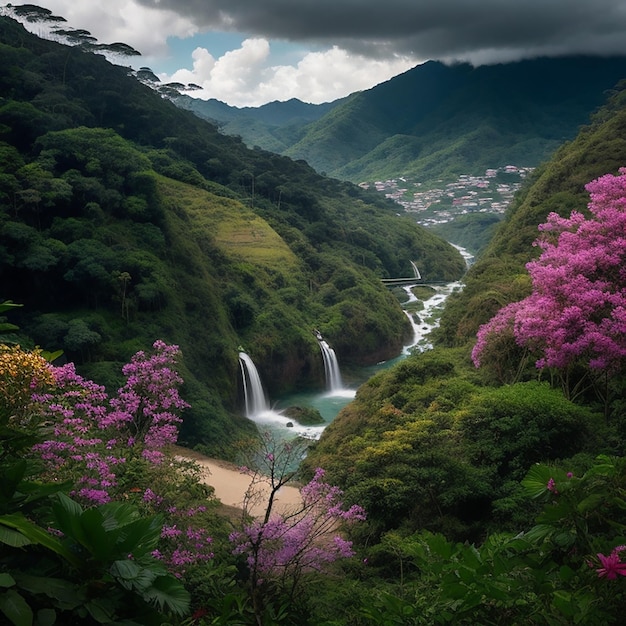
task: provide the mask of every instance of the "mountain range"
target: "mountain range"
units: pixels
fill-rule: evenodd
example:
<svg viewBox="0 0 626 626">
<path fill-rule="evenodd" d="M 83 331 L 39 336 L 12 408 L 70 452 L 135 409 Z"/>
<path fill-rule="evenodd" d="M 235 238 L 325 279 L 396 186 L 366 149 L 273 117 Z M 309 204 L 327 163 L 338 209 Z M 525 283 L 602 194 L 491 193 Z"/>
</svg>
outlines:
<svg viewBox="0 0 626 626">
<path fill-rule="evenodd" d="M 255 146 L 306 161 L 319 172 L 356 183 L 405 176 L 425 182 L 436 179 L 452 179 L 461 174 L 481 174 L 488 168 L 511 164 L 534 167 L 546 160 L 562 143 L 573 139 L 592 113 L 606 100 L 607 95 L 626 74 L 626 57 L 575 57 L 541 58 L 510 63 L 475 67 L 468 64 L 446 65 L 440 62 L 427 62 L 370 89 L 328 104 L 312 105 L 293 100 L 239 109 L 214 100 L 200 100 L 185 96 L 175 97 L 177 105 L 217 124 L 222 132 L 240 136 L 247 145 Z"/>
</svg>

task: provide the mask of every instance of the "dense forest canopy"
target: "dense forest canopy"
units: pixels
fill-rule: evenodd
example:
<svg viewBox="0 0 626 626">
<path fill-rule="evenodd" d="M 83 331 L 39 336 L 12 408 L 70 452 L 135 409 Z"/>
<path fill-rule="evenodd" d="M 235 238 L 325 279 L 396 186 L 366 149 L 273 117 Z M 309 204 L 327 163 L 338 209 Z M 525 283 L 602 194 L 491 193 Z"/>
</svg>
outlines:
<svg viewBox="0 0 626 626">
<path fill-rule="evenodd" d="M 188 393 L 198 400 L 183 429 L 188 438 L 208 444 L 232 441 L 231 414 L 239 413 L 237 347 L 244 346 L 258 363 L 271 392 L 321 384 L 323 369 L 313 329 L 319 329 L 345 361 L 374 362 L 397 353 L 410 329 L 397 301 L 380 282 L 380 278 L 405 275 L 416 261 L 424 276 L 434 280 L 459 278 L 465 267 L 459 254 L 450 245 L 400 216 L 395 205 L 355 186 L 318 175 L 306 164 L 260 150 L 251 150 L 190 113 L 181 110 L 120 68 L 81 45 L 69 46 L 37 38 L 7 17 L 0 22 L 2 100 L 0 106 L 1 156 L 3 181 L 0 226 L 2 297 L 24 305 L 17 319 L 25 336 L 46 349 L 61 349 L 87 373 L 108 385 L 115 385 L 120 363 L 159 337 L 182 345 Z"/>
</svg>

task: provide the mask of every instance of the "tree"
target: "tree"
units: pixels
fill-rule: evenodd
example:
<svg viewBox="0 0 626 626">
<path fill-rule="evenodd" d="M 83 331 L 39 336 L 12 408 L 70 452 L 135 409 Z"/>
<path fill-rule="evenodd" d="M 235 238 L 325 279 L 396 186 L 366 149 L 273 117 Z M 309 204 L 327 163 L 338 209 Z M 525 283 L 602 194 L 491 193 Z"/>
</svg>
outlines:
<svg viewBox="0 0 626 626">
<path fill-rule="evenodd" d="M 164 458 L 163 447 L 176 442 L 178 435 L 179 413 L 189 405 L 178 395 L 178 388 L 182 381 L 175 368 L 179 353 L 178 346 L 166 344 L 159 340 L 153 344 L 154 352 L 150 356 L 140 350 L 122 370 L 127 382 L 118 391 L 116 397 L 108 398 L 105 388 L 77 374 L 73 363 L 54 368 L 55 394 L 39 397 L 40 412 L 51 426 L 50 438 L 33 447 L 33 451 L 41 457 L 53 479 L 70 476 L 75 482 L 75 495 L 88 502 L 102 504 L 111 501 L 111 490 L 118 484 L 117 473 L 129 457 L 138 456 L 157 466 Z"/>
<path fill-rule="evenodd" d="M 532 295 L 500 310 L 490 322 L 480 328 L 472 355 L 475 365 L 480 366 L 490 343 L 503 332 L 512 332 L 518 345 L 538 356 L 536 363 L 537 368 L 556 368 L 563 376 L 567 393 L 571 395 L 576 392 L 567 376 L 576 365 L 583 365 L 588 372 L 611 375 L 620 369 L 626 356 L 626 168 L 621 168 L 618 175 L 605 175 L 587 184 L 586 189 L 590 193 L 589 218 L 574 210 L 568 219 L 551 212 L 546 223 L 539 226 L 541 234 L 534 244 L 543 249 L 539 258 L 527 264 L 532 283 Z"/>
<path fill-rule="evenodd" d="M 18 19 L 23 19 L 29 23 L 65 22 L 66 20 L 61 16 L 53 15 L 50 10 L 36 5 L 30 4 L 16 5 L 8 4 L 4 7 L 2 7 L 2 14 L 12 15 Z"/>
<path fill-rule="evenodd" d="M 312 480 L 300 489 L 301 503 L 292 509 L 276 513 L 276 503 L 279 491 L 295 476 L 297 464 L 304 451 L 304 444 L 286 441 L 276 442 L 267 432 L 261 439 L 261 449 L 256 458 L 256 469 L 242 466 L 241 470 L 252 478 L 243 505 L 244 522 L 242 530 L 230 534 L 235 547 L 234 553 L 246 555 L 251 596 L 257 623 L 263 624 L 262 615 L 268 603 L 268 592 L 273 587 L 279 592 L 286 593 L 292 602 L 304 574 L 321 570 L 328 564 L 338 559 L 353 556 L 352 544 L 339 533 L 342 524 L 365 520 L 365 510 L 357 504 L 345 509 L 342 501 L 343 491 L 324 482 L 324 469 L 317 468 Z M 258 505 L 260 500 L 265 503 L 263 513 L 255 519 L 251 516 L 252 504 Z"/>
</svg>

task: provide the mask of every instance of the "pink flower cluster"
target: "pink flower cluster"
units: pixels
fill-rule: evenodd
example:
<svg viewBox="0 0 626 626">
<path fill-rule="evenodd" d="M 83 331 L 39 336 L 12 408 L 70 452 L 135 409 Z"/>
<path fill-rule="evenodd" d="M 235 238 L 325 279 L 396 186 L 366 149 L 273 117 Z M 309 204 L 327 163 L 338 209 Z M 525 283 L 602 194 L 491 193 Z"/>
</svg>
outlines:
<svg viewBox="0 0 626 626">
<path fill-rule="evenodd" d="M 479 330 L 472 357 L 476 366 L 480 366 L 481 358 L 490 339 L 511 328 L 517 343 L 538 354 L 537 367 L 564 368 L 578 359 L 584 359 L 593 369 L 610 370 L 619 366 L 626 356 L 626 168 L 621 168 L 618 176 L 606 175 L 585 186 L 591 197 L 588 207 L 593 217 L 588 218 L 575 211 L 566 219 L 552 212 L 540 228 L 541 234 L 535 243 L 543 252 L 538 259 L 527 264 L 533 287 L 532 294 L 522 301 L 508 305 L 499 311 L 494 318 Z"/>
<path fill-rule="evenodd" d="M 147 459 L 158 464 L 163 458 L 161 448 L 177 440 L 180 411 L 189 405 L 179 397 L 178 386 L 183 382 L 173 368 L 179 353 L 179 348 L 157 340 L 154 345 L 154 354 L 148 357 L 141 351 L 122 369 L 128 381 L 118 392 L 117 397 L 110 399 L 103 387 L 78 375 L 72 363 L 53 369 L 57 393 L 34 396 L 46 421 L 50 425 L 52 437 L 32 448 L 47 464 L 52 472 L 63 468 L 77 473 L 75 494 L 92 503 L 100 504 L 109 501 L 111 488 L 117 486 L 116 466 L 124 463 L 131 448 L 139 448 Z"/>
<path fill-rule="evenodd" d="M 626 550 L 626 546 L 622 545 L 615 547 L 608 556 L 598 552 L 597 557 L 600 563 L 601 567 L 596 569 L 598 577 L 610 580 L 616 579 L 618 575 L 622 576 L 626 576 L 626 563 L 622 562 L 620 557 L 620 553 Z"/>
<path fill-rule="evenodd" d="M 293 513 L 271 517 L 266 523 L 258 520 L 247 526 L 240 532 L 231 533 L 230 539 L 235 545 L 234 554 L 246 554 L 248 564 L 251 570 L 264 576 L 281 574 L 289 570 L 305 571 L 322 569 L 324 565 L 339 559 L 353 556 L 352 543 L 335 533 L 338 521 L 353 522 L 365 520 L 365 510 L 356 504 L 345 510 L 341 501 L 343 494 L 340 489 L 323 482 L 324 470 L 318 468 L 313 479 L 300 490 L 303 503 L 301 509 Z"/>
<path fill-rule="evenodd" d="M 194 517 L 206 511 L 206 507 L 199 506 L 183 510 L 179 510 L 172 506 L 168 511 L 170 520 L 175 522 L 163 526 L 161 533 L 162 545 L 160 549 L 153 552 L 153 556 L 165 562 L 169 569 L 178 576 L 182 575 L 188 566 L 208 561 L 213 558 L 214 554 L 212 548 L 213 540 L 206 529 L 196 526 Z M 154 503 L 155 499 L 150 495 L 149 500 Z"/>
</svg>

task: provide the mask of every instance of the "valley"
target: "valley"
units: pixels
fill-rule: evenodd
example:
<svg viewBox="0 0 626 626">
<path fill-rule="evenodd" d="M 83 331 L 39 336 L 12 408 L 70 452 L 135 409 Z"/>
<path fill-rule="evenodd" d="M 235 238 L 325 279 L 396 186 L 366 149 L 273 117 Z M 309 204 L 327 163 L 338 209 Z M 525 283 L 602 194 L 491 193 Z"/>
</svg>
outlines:
<svg viewBox="0 0 626 626">
<path fill-rule="evenodd" d="M 103 625 L 154 626 L 275 626 L 618 625 L 624 612 L 626 457 L 626 79 L 626 57 L 562 57 L 485 66 L 429 62 L 374 88 L 324 106 L 273 103 L 261 112 L 211 102 L 210 119 L 141 82 L 133 73 L 93 53 L 84 30 L 70 46 L 30 34 L 16 20 L 0 15 L 0 449 L 0 618 L 14 626 Z M 46 11 L 27 4 L 21 11 L 48 20 Z"/>
</svg>

